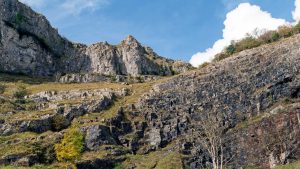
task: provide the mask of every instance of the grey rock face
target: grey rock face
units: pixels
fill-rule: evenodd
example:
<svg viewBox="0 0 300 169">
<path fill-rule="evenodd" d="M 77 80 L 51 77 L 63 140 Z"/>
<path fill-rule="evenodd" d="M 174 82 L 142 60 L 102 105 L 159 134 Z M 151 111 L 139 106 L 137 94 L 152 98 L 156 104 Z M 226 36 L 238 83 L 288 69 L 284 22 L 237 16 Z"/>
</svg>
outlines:
<svg viewBox="0 0 300 169">
<path fill-rule="evenodd" d="M 49 91 L 41 92 L 27 97 L 36 102 L 40 102 L 51 103 L 52 105 L 47 108 L 52 108 L 49 112 L 41 116 L 29 119 L 20 119 L 9 121 L 3 120 L 0 124 L 0 136 L 10 135 L 15 133 L 26 132 L 31 132 L 42 133 L 50 130 L 55 131 L 59 131 L 66 128 L 70 125 L 74 118 L 79 117 L 87 113 L 99 113 L 104 110 L 108 108 L 114 101 L 116 97 L 122 97 L 128 95 L 129 91 L 125 89 L 116 90 L 108 89 L 99 89 L 101 90 L 85 91 L 80 91 L 76 90 L 70 91 Z M 65 99 L 70 99 L 87 98 L 92 96 L 93 98 L 74 105 L 60 105 L 56 103 Z M 8 117 L 14 113 L 8 113 L 3 115 Z"/>
<path fill-rule="evenodd" d="M 120 163 L 121 162 L 125 160 L 123 159 L 97 159 L 93 161 L 82 161 L 77 163 L 76 167 L 79 169 L 105 169 L 114 168 L 116 164 Z"/>
<path fill-rule="evenodd" d="M 88 75 L 79 78 L 80 82 L 85 81 L 98 81 L 104 79 L 99 75 L 130 75 L 134 76 L 143 75 L 170 75 L 183 72 L 191 68 L 189 64 L 184 63 L 179 66 L 172 60 L 168 60 L 157 55 L 149 48 L 143 47 L 137 40 L 130 36 L 123 41 L 118 45 L 110 45 L 107 43 L 99 43 L 89 46 L 73 43 L 64 38 L 59 35 L 57 30 L 52 27 L 44 16 L 36 13 L 25 5 L 15 0 L 0 0 L 0 30 L 1 34 L 0 39 L 0 71 L 12 73 L 20 73 L 28 75 L 45 76 L 50 76 L 77 73 Z M 98 76 L 92 76 L 88 74 L 98 74 Z M 76 75 L 74 80 L 79 80 Z"/>
<path fill-rule="evenodd" d="M 28 167 L 29 167 L 34 164 L 38 162 L 38 157 L 35 155 L 25 155 L 27 156 L 21 155 L 9 155 L 11 156 L 7 156 L 3 158 L 0 158 L 0 165 L 7 165 L 13 163 L 17 166 Z"/>
<path fill-rule="evenodd" d="M 109 45 L 108 43 L 101 43 L 95 44 L 87 48 L 86 54 L 91 57 L 91 61 L 92 63 L 91 68 L 93 73 L 98 73 L 108 75 L 130 75 L 134 76 L 143 75 L 172 75 L 171 68 L 172 64 L 165 59 L 160 57 L 154 53 L 149 52 L 135 39 L 131 36 L 129 36 L 118 45 L 116 46 Z M 150 59 L 155 58 L 165 60 L 161 65 Z"/>
<path fill-rule="evenodd" d="M 140 142 L 162 147 L 183 136 L 193 140 L 195 129 L 194 124 L 197 124 L 200 118 L 202 113 L 214 113 L 224 115 L 224 122 L 229 129 L 233 129 L 240 123 L 252 117 L 257 117 L 264 113 L 269 113 L 271 117 L 274 116 L 287 107 L 273 105 L 283 102 L 286 98 L 293 99 L 299 99 L 300 83 L 299 74 L 300 66 L 299 57 L 300 35 L 295 36 L 277 43 L 260 47 L 242 52 L 237 55 L 217 63 L 213 63 L 209 66 L 194 72 L 181 75 L 166 82 L 155 86 L 152 91 L 142 97 L 136 107 L 144 116 L 148 126 L 144 133 L 144 139 Z M 237 153 L 235 160 L 230 163 L 238 168 L 247 164 L 252 164 L 268 166 L 269 157 L 272 157 L 277 166 L 282 161 L 276 146 L 283 147 L 286 145 L 293 145 L 289 149 L 284 148 L 282 156 L 285 156 L 284 161 L 291 159 L 299 159 L 299 149 L 292 149 L 298 145 L 299 141 L 298 137 L 299 131 L 295 129 L 297 122 L 295 114 L 291 115 L 287 115 L 279 118 L 288 117 L 281 121 L 286 121 L 286 123 L 278 122 L 278 124 L 286 125 L 289 129 L 285 132 L 279 131 L 283 137 L 290 138 L 289 140 L 279 143 L 268 148 L 272 150 L 269 154 L 265 154 L 259 157 L 254 154 L 267 145 L 251 146 L 251 141 L 241 145 L 238 141 L 244 142 L 246 140 L 234 139 L 228 147 L 232 148 L 227 155 L 230 157 L 231 153 Z M 193 168 L 199 168 L 209 162 L 209 157 L 203 153 L 203 149 L 195 145 L 190 151 L 193 156 L 189 165 Z M 259 139 L 265 139 L 266 134 L 272 135 L 274 127 L 273 121 L 265 121 L 269 123 L 260 123 L 259 128 L 267 127 L 263 135 L 259 136 Z M 241 137 L 241 134 L 234 133 L 237 137 Z M 284 154 L 294 154 L 288 157 Z"/>
<path fill-rule="evenodd" d="M 1 60 L 0 65 L 0 71 L 8 72 L 13 73 L 21 73 L 33 75 L 46 76 L 52 75 L 56 69 L 55 59 L 54 55 L 50 52 L 41 47 L 39 43 L 35 38 L 28 36 L 19 34 L 15 28 L 8 26 L 2 20 L 0 23 L 1 31 L 0 56 Z"/>
<path fill-rule="evenodd" d="M 114 97 L 112 96 L 104 96 L 100 97 L 100 98 L 96 100 L 91 100 L 93 101 L 89 102 L 88 109 L 89 112 L 100 112 L 106 109 L 113 103 Z"/>
<path fill-rule="evenodd" d="M 129 91 L 125 88 L 123 89 L 118 90 L 108 89 L 88 90 L 85 91 L 81 90 L 57 91 L 45 91 L 32 95 L 28 96 L 28 98 L 32 99 L 32 100 L 37 102 L 42 101 L 60 101 L 74 99 L 81 99 L 91 97 L 103 97 L 105 96 L 109 98 L 110 99 L 112 99 L 117 96 L 120 97 L 127 96 Z"/>
<path fill-rule="evenodd" d="M 98 147 L 102 145 L 113 145 L 117 143 L 113 137 L 112 136 L 109 128 L 105 126 L 97 125 L 93 125 L 95 126 L 91 126 L 80 129 L 85 132 L 85 143 L 86 147 L 90 150 L 97 150 Z"/>
</svg>

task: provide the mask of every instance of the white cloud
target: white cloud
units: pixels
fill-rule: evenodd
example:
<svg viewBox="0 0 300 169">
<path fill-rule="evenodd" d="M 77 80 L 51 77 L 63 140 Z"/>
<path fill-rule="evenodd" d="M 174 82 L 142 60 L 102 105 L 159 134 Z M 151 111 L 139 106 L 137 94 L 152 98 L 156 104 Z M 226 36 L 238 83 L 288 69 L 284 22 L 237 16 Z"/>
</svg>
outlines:
<svg viewBox="0 0 300 169">
<path fill-rule="evenodd" d="M 36 7 L 37 8 L 42 6 L 43 4 L 44 6 L 45 0 L 19 0 L 19 1 L 32 7 Z"/>
<path fill-rule="evenodd" d="M 85 10 L 89 9 L 90 10 L 94 10 L 104 5 L 108 4 L 108 0 L 65 0 L 63 4 L 61 6 L 65 11 L 66 12 L 70 14 L 77 15 L 84 11 Z"/>
<path fill-rule="evenodd" d="M 208 62 L 212 60 L 216 54 L 220 53 L 224 48 L 230 44 L 232 40 L 237 40 L 241 39 L 245 37 L 247 33 L 252 33 L 255 29 L 260 30 L 274 30 L 278 28 L 278 26 L 283 25 L 288 23 L 283 19 L 273 18 L 270 13 L 261 10 L 259 6 L 248 4 L 250 3 L 241 3 L 238 7 L 226 14 L 226 20 L 224 21 L 223 38 L 215 42 L 212 48 L 207 49 L 206 51 L 197 53 L 191 57 L 190 63 L 194 66 L 198 66 L 204 62 Z"/>
<path fill-rule="evenodd" d="M 293 18 L 296 22 L 299 22 L 300 20 L 300 0 L 295 0 L 295 10 L 292 12 Z"/>
</svg>

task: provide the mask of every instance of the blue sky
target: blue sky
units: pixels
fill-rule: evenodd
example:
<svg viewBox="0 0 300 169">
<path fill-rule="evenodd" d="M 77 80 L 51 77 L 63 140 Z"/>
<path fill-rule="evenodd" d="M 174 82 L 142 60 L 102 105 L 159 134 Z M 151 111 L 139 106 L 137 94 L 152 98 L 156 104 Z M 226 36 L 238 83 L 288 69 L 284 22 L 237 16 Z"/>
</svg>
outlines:
<svg viewBox="0 0 300 169">
<path fill-rule="evenodd" d="M 133 35 L 144 45 L 152 47 L 158 54 L 174 59 L 189 61 L 195 53 L 203 51 L 212 46 L 218 39 L 222 38 L 223 23 L 226 18 L 226 14 L 237 7 L 241 3 L 246 2 L 260 6 L 262 11 L 268 11 L 275 18 L 281 18 L 287 21 L 293 21 L 292 12 L 294 9 L 295 0 L 195 0 L 50 0 L 20 0 L 25 2 L 44 15 L 49 19 L 53 27 L 57 28 L 62 35 L 73 41 L 90 44 L 101 41 L 106 41 L 112 44 L 117 44 L 128 35 Z"/>
</svg>

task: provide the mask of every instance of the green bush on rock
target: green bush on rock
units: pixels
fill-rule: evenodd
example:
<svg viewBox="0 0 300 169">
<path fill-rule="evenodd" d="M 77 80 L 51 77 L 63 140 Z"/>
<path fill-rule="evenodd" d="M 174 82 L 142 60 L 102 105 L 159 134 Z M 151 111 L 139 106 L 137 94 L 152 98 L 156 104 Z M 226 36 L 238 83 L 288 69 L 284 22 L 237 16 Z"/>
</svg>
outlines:
<svg viewBox="0 0 300 169">
<path fill-rule="evenodd" d="M 84 137 L 82 133 L 76 128 L 69 128 L 64 134 L 64 136 L 61 142 L 61 143 L 55 145 L 55 149 L 57 160 L 63 162 L 69 162 L 73 169 L 76 169 L 75 162 L 77 160 L 80 158 L 83 151 L 84 145 L 83 146 Z"/>
</svg>

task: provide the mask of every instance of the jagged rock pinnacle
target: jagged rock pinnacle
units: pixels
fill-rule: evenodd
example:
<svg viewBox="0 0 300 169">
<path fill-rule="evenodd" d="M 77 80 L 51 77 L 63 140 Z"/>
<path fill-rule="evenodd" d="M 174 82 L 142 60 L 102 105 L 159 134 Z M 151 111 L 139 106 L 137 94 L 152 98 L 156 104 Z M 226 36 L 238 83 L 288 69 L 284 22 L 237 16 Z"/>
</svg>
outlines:
<svg viewBox="0 0 300 169">
<path fill-rule="evenodd" d="M 135 39 L 137 38 L 135 38 L 131 35 L 127 36 L 122 42 L 124 44 L 128 45 L 135 44 L 140 45 L 140 43 Z"/>
</svg>

